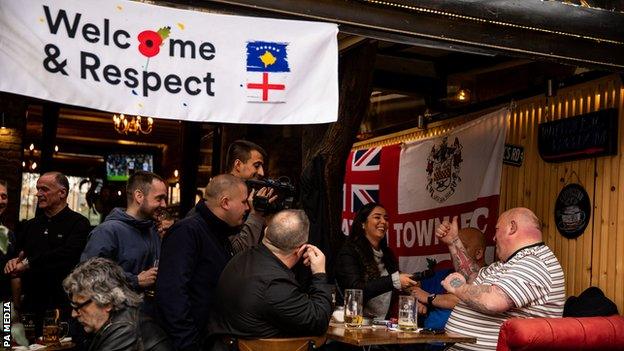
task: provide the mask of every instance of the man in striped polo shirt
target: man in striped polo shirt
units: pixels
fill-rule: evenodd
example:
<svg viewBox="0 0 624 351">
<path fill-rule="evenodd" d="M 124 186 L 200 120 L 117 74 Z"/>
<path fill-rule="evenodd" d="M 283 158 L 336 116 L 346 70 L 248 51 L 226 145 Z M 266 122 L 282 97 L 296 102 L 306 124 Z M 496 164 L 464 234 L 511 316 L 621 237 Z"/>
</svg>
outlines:
<svg viewBox="0 0 624 351">
<path fill-rule="evenodd" d="M 550 249 L 543 243 L 540 222 L 533 212 L 526 208 L 514 208 L 502 213 L 497 222 L 495 235 L 496 251 L 499 260 L 487 267 L 481 268 L 471 259 L 458 236 L 457 217 L 453 218 L 452 224 L 445 220 L 436 230 L 436 235 L 440 240 L 448 245 L 456 271 L 448 276 L 442 283 L 447 291 L 456 295 L 460 300 L 459 304 L 455 307 L 446 325 L 446 331 L 478 338 L 476 344 L 456 344 L 451 350 L 495 350 L 501 324 L 507 319 L 513 317 L 527 318 L 538 317 L 561 317 L 565 300 L 565 288 L 563 271 L 557 259 Z"/>
</svg>

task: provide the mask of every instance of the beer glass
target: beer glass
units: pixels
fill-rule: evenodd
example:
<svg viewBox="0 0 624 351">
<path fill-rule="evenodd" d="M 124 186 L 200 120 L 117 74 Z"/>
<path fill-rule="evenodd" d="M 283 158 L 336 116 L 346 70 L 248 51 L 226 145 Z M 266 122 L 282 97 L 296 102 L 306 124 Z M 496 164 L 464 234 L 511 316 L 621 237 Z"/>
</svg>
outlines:
<svg viewBox="0 0 624 351">
<path fill-rule="evenodd" d="M 361 326 L 363 321 L 363 291 L 360 289 L 345 289 L 345 296 L 344 319 L 346 327 L 357 328 Z"/>
<path fill-rule="evenodd" d="M 417 330 L 417 301 L 413 296 L 409 295 L 399 296 L 399 306 L 398 325 L 400 330 L 405 331 L 413 331 Z"/>
<path fill-rule="evenodd" d="M 20 318 L 20 320 L 24 327 L 25 335 L 28 340 L 29 344 L 34 344 L 36 341 L 35 315 L 31 313 L 23 313 Z"/>
<path fill-rule="evenodd" d="M 144 291 L 145 297 L 150 298 L 155 298 L 155 293 L 156 295 L 155 288 L 155 284 L 151 286 Z M 158 268 L 159 262 L 159 258 L 156 258 L 153 263 L 153 267 L 156 268 Z"/>
<path fill-rule="evenodd" d="M 60 313 L 59 309 L 54 310 L 46 311 L 45 317 L 43 321 L 43 336 L 42 341 L 44 345 L 56 345 L 60 344 L 60 339 L 66 336 L 68 331 L 68 323 L 58 321 Z"/>
</svg>

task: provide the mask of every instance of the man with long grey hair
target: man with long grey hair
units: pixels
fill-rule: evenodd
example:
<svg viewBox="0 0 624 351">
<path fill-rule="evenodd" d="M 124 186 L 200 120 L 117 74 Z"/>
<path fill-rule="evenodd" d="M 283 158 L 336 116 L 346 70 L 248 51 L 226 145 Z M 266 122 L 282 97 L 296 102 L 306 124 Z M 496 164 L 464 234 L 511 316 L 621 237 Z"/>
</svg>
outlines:
<svg viewBox="0 0 624 351">
<path fill-rule="evenodd" d="M 77 266 L 63 282 L 63 288 L 71 300 L 72 316 L 80 322 L 87 333 L 91 335 L 88 351 L 107 350 L 153 350 L 157 351 L 174 350 L 164 332 L 155 322 L 141 314 L 138 307 L 141 302 L 141 296 L 134 292 L 127 281 L 124 272 L 120 266 L 108 259 L 95 257 L 88 260 Z"/>
</svg>

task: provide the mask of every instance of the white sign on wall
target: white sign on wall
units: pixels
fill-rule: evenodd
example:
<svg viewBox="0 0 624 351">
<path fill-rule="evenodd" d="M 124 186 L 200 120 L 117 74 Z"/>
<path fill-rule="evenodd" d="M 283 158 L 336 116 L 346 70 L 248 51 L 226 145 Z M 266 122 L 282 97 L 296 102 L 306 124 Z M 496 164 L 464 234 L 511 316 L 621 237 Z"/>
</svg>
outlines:
<svg viewBox="0 0 624 351">
<path fill-rule="evenodd" d="M 322 123 L 336 121 L 338 108 L 337 47 L 337 26 L 333 24 L 211 14 L 152 5 L 129 1 L 67 0 L 0 0 L 0 90 L 63 103 L 119 113 L 185 120 L 236 123 L 289 124 Z"/>
</svg>

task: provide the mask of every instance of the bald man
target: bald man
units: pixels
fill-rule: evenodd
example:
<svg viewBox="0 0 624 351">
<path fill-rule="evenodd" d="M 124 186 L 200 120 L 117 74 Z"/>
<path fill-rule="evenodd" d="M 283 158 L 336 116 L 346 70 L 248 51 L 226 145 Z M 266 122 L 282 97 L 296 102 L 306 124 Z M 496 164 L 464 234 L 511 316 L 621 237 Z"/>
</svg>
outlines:
<svg viewBox="0 0 624 351">
<path fill-rule="evenodd" d="M 541 223 L 532 211 L 526 208 L 513 208 L 500 215 L 496 225 L 495 243 L 498 261 L 485 268 L 480 268 L 477 262 L 470 257 L 458 234 L 457 217 L 450 223 L 445 221 L 436 230 L 436 236 L 449 247 L 456 271 L 448 276 L 442 283 L 445 289 L 456 296 L 460 301 L 454 309 L 446 325 L 446 331 L 478 338 L 476 344 L 455 344 L 451 350 L 495 350 L 501 324 L 509 318 L 561 317 L 565 300 L 565 289 L 563 272 L 560 264 L 554 254 L 542 241 Z"/>
<path fill-rule="evenodd" d="M 274 215 L 268 224 L 261 244 L 236 256 L 229 262 L 220 278 L 216 296 L 219 303 L 211 317 L 210 330 L 215 344 L 212 350 L 228 350 L 220 341 L 225 336 L 247 339 L 267 338 L 281 336 L 321 335 L 327 330 L 331 313 L 331 291 L 327 281 L 325 270 L 325 258 L 322 252 L 313 245 L 307 244 L 309 232 L 309 220 L 303 210 L 284 210 Z M 299 284 L 292 269 L 300 260 L 311 269 L 312 279 L 310 286 L 306 288 Z"/>
<path fill-rule="evenodd" d="M 423 304 L 427 306 L 427 316 L 424 321 L 424 327 L 434 329 L 443 329 L 450 315 L 451 311 L 459 302 L 459 298 L 453 294 L 446 293 L 446 291 L 441 285 L 441 281 L 454 271 L 452 270 L 443 270 L 435 273 L 433 277 L 422 280 L 420 287 L 415 287 L 411 289 L 411 293 Z M 475 228 L 465 228 L 459 230 L 459 238 L 466 249 L 467 255 L 481 267 L 485 266 L 485 236 L 481 231 Z"/>
<path fill-rule="evenodd" d="M 234 252 L 228 237 L 236 233 L 243 223 L 245 214 L 249 209 L 247 201 L 248 194 L 247 187 L 242 179 L 229 174 L 222 174 L 213 178 L 205 188 L 206 200 L 198 202 L 193 214 L 179 221 L 172 226 L 162 242 L 161 253 L 156 284 L 156 304 L 165 329 L 172 339 L 174 345 L 177 350 L 199 350 L 203 343 L 203 333 L 215 304 L 214 292 L 220 275 L 227 263 L 233 256 Z"/>
</svg>

